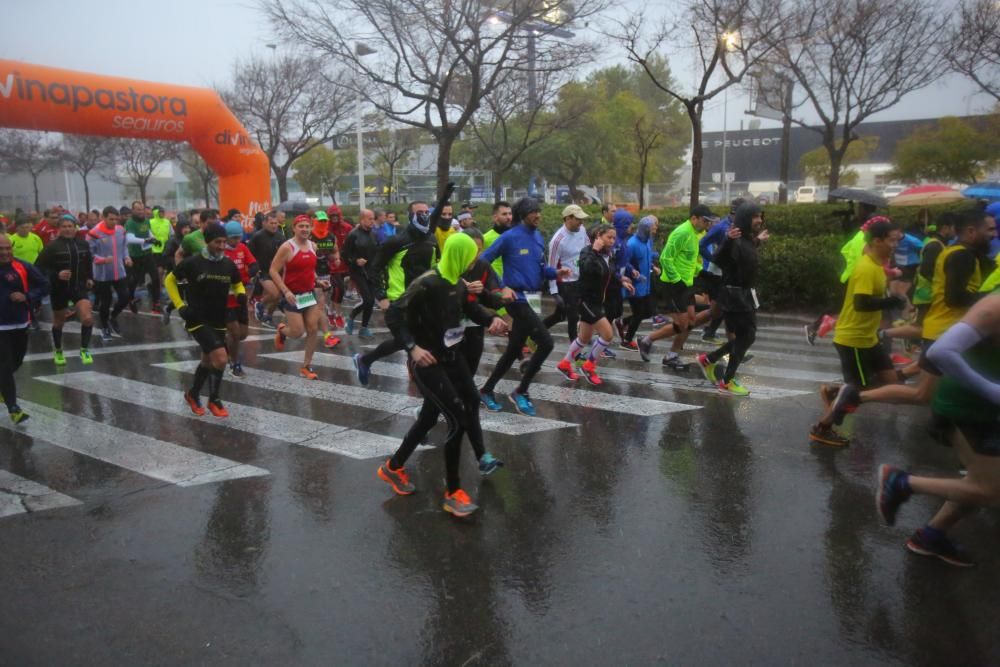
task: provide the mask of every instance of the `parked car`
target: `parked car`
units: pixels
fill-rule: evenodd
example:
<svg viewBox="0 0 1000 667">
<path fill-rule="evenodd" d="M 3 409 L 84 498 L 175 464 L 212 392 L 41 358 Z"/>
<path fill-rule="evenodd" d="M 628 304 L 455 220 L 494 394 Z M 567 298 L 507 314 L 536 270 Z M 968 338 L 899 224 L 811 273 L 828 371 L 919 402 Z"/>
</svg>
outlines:
<svg viewBox="0 0 1000 667">
<path fill-rule="evenodd" d="M 814 203 L 826 201 L 829 188 L 817 186 L 803 186 L 798 188 L 795 199 L 796 203 Z"/>
<path fill-rule="evenodd" d="M 896 184 L 892 184 L 884 187 L 882 191 L 882 195 L 887 199 L 893 199 L 909 187 L 905 185 Z"/>
</svg>

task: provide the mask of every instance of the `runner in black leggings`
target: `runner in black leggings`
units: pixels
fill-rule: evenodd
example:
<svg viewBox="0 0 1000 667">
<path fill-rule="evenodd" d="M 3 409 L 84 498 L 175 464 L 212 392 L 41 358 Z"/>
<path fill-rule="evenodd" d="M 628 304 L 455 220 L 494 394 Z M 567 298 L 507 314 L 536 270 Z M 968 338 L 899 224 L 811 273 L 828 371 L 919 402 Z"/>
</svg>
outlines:
<svg viewBox="0 0 1000 667">
<path fill-rule="evenodd" d="M 367 265 L 372 262 L 378 249 L 378 244 L 374 230 L 374 215 L 371 210 L 365 209 L 360 212 L 358 225 L 347 236 L 341 251 L 342 260 L 347 264 L 350 277 L 362 302 L 355 306 L 351 312 L 345 326 L 346 334 L 354 334 L 354 320 L 361 314 L 361 328 L 358 335 L 363 338 L 369 338 L 373 335 L 368 327 L 375 301 L 375 286 L 368 275 Z"/>
<path fill-rule="evenodd" d="M 475 261 L 478 250 L 474 240 L 465 234 L 454 234 L 446 241 L 439 266 L 413 281 L 401 297 L 392 304 L 386 314 L 386 321 L 396 340 L 409 354 L 414 380 L 426 399 L 434 404 L 447 420 L 448 432 L 444 448 L 447 487 L 443 508 L 456 516 L 466 516 L 478 509 L 460 485 L 459 468 L 462 436 L 467 434 L 475 450 L 482 447 L 482 434 L 478 414 L 478 392 L 461 346 L 465 330 L 462 320 L 463 314 L 478 324 L 499 332 L 505 324 L 475 301 L 470 303 L 465 282 L 460 277 Z M 396 493 L 407 496 L 415 490 L 403 467 L 427 430 L 424 414 L 412 426 L 395 454 L 378 469 L 378 476 L 391 485 Z"/>
</svg>

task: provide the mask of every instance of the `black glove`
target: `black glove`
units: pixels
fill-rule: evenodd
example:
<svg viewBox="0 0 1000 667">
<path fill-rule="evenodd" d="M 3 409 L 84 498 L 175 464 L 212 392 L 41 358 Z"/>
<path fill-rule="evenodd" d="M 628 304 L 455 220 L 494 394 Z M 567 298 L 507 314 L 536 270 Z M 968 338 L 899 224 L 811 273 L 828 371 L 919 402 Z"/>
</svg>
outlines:
<svg viewBox="0 0 1000 667">
<path fill-rule="evenodd" d="M 551 294 L 552 295 L 557 311 L 565 311 L 565 302 L 562 296 L 558 293 Z"/>
</svg>

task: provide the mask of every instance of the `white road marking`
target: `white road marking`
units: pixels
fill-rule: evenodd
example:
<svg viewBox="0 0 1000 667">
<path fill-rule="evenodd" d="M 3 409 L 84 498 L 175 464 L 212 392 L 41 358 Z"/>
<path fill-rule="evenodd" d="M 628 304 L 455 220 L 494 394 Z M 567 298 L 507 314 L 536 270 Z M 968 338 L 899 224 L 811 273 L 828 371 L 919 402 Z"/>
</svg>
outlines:
<svg viewBox="0 0 1000 667">
<path fill-rule="evenodd" d="M 267 470 L 244 464 L 96 422 L 86 418 L 55 410 L 38 404 L 22 401 L 21 406 L 31 417 L 18 427 L 0 420 L 0 427 L 23 433 L 31 437 L 152 478 L 184 487 L 222 481 L 270 474 Z"/>
<path fill-rule="evenodd" d="M 533 384 L 530 391 L 532 399 L 632 415 L 649 416 L 668 414 L 680 411 L 702 409 L 699 406 L 647 398 L 626 396 L 574 388 L 567 382 L 566 386 L 554 386 L 537 383 Z M 313 359 L 313 365 L 351 371 L 355 368 L 352 359 L 343 355 L 324 353 L 317 353 Z M 385 360 L 381 360 L 372 366 L 372 375 L 408 380 L 408 372 L 403 364 Z M 286 352 L 260 355 L 261 357 L 278 359 L 286 361 L 295 361 L 302 357 L 299 353 Z M 510 393 L 517 387 L 517 383 L 503 379 L 496 387 L 499 392 Z M 476 376 L 477 385 L 483 384 L 487 378 Z M 582 379 L 577 382 L 586 383 Z"/>
<path fill-rule="evenodd" d="M 400 438 L 356 430 L 348 427 L 226 401 L 223 402 L 230 414 L 229 418 L 197 417 L 192 413 L 183 399 L 181 388 L 169 388 L 91 371 L 39 377 L 35 379 L 136 405 L 189 419 L 202 421 L 292 444 L 360 459 L 368 459 L 391 455 L 399 446 Z"/>
<path fill-rule="evenodd" d="M 93 347 L 89 350 L 93 356 L 147 351 L 181 349 L 199 346 L 193 339 L 180 341 L 168 341 L 157 343 L 153 343 L 129 345 L 111 345 L 103 346 Z M 27 354 L 24 361 L 52 360 L 52 352 Z M 258 335 L 250 336 L 243 342 L 269 340 L 274 338 L 274 334 L 269 335 Z M 64 350 L 64 354 L 67 359 L 79 357 L 79 350 Z"/>
<path fill-rule="evenodd" d="M 0 518 L 26 513 L 33 513 L 48 510 L 79 505 L 80 501 L 55 491 L 45 486 L 18 476 L 5 470 L 0 470 Z"/>
<path fill-rule="evenodd" d="M 246 382 L 261 390 L 289 393 L 299 397 L 314 398 L 340 404 L 393 413 L 410 413 L 413 409 L 423 404 L 422 397 L 414 397 L 371 389 L 322 381 L 309 381 L 292 374 L 284 374 L 256 368 L 247 370 Z M 481 411 L 481 421 L 482 430 L 510 435 L 521 435 L 565 428 L 577 428 L 576 424 L 555 420 L 527 417 L 514 413 L 492 413 Z M 200 362 L 195 360 L 191 361 L 155 364 L 155 366 L 191 374 Z"/>
</svg>

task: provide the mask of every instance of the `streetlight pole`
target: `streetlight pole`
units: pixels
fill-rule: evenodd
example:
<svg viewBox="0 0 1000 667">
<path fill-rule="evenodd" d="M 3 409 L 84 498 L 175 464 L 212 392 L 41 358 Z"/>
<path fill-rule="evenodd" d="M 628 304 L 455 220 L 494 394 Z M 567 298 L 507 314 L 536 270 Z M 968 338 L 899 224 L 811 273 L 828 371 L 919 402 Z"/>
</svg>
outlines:
<svg viewBox="0 0 1000 667">
<path fill-rule="evenodd" d="M 360 211 L 366 207 L 365 194 L 364 153 L 362 124 L 363 104 L 363 96 L 361 92 L 360 81 L 360 65 L 358 65 L 358 94 L 356 120 L 357 164 L 358 173 L 359 205 Z M 355 42 L 355 54 L 357 58 L 376 53 L 376 51 L 359 42 Z"/>
<path fill-rule="evenodd" d="M 728 86 L 724 91 L 724 112 L 723 135 L 722 160 L 723 203 L 728 205 L 729 199 L 729 186 L 727 172 L 727 146 L 728 102 Z"/>
</svg>

